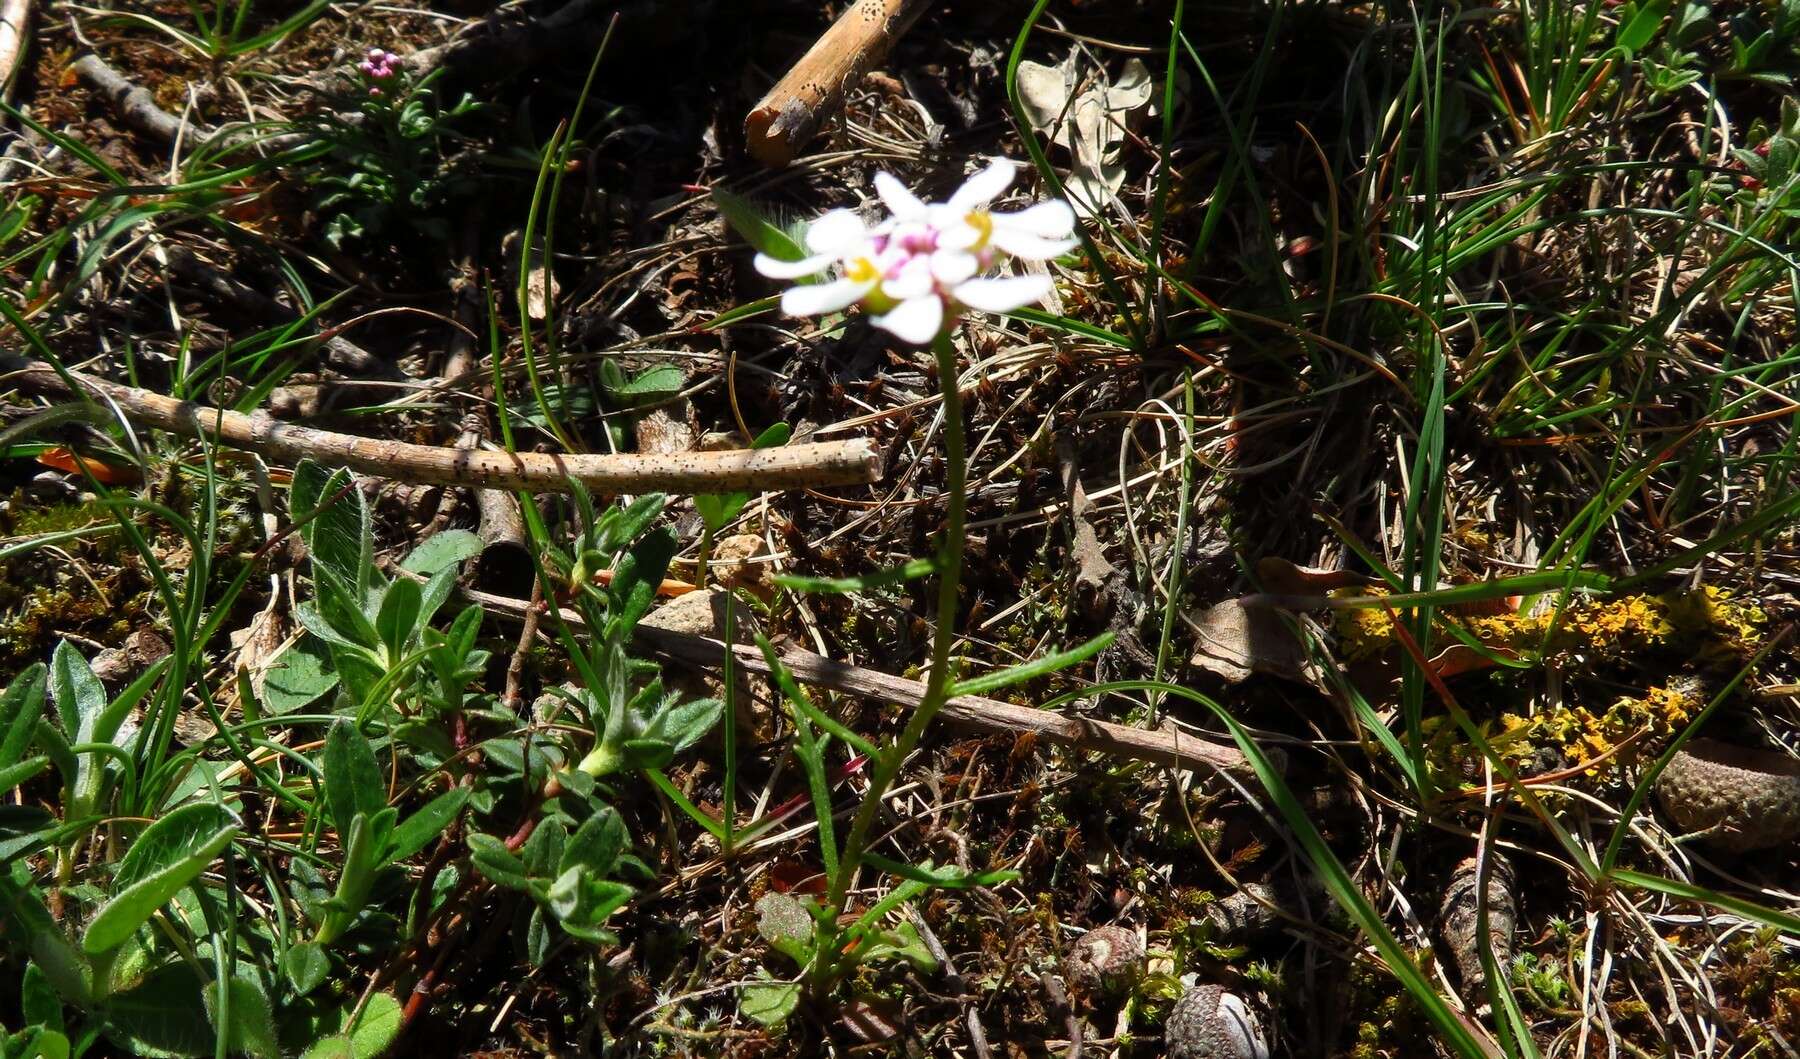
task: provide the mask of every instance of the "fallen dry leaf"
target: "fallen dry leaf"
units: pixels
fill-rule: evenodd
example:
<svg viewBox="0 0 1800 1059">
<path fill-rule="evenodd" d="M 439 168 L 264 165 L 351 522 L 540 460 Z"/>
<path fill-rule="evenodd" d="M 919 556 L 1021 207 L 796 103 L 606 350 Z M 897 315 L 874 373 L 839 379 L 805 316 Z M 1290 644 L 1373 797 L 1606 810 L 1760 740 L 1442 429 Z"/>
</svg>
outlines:
<svg viewBox="0 0 1800 1059">
<path fill-rule="evenodd" d="M 1095 214 L 1107 207 L 1123 184 L 1125 172 L 1119 158 L 1120 148 L 1131 125 L 1151 112 L 1154 86 L 1147 67 L 1139 58 L 1127 60 L 1116 80 L 1109 80 L 1104 70 L 1094 69 L 1086 75 L 1079 51 L 1073 51 L 1056 67 L 1028 61 L 1020 64 L 1018 72 L 1019 91 L 1028 119 L 1035 129 L 1069 152 L 1072 166 L 1066 183 L 1071 203 L 1084 213 Z"/>
<path fill-rule="evenodd" d="M 1242 682 L 1255 672 L 1307 683 L 1317 683 L 1315 671 L 1303 644 L 1288 627 L 1279 611 L 1266 607 L 1248 606 L 1234 598 L 1187 617 L 1196 635 L 1196 648 L 1190 664 L 1216 674 L 1230 683 Z"/>
</svg>

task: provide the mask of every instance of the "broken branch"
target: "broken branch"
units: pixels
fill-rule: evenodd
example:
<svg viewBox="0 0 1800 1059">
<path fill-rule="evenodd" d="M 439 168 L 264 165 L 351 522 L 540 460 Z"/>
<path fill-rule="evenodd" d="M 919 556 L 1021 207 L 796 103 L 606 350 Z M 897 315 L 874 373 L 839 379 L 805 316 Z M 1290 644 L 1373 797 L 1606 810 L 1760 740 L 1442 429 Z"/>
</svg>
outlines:
<svg viewBox="0 0 1800 1059">
<path fill-rule="evenodd" d="M 779 167 L 789 163 L 825 120 L 842 105 L 846 93 L 868 73 L 929 6 L 922 0 L 856 0 L 751 111 L 746 120 L 745 133 L 748 151 L 766 166 Z"/>
<path fill-rule="evenodd" d="M 71 372 L 74 387 L 50 365 L 17 357 L 0 357 L 1 381 L 38 395 L 95 397 L 133 423 L 193 438 L 205 438 L 289 464 L 307 459 L 400 481 L 546 492 L 568 491 L 571 479 L 602 495 L 662 491 L 694 493 L 802 488 L 874 482 L 880 474 L 879 459 L 865 439 L 792 445 L 764 450 L 732 450 L 671 455 L 507 453 L 418 445 L 336 433 L 280 422 L 263 412 L 251 415 L 185 401 Z"/>
<path fill-rule="evenodd" d="M 978 696 L 961 696 L 950 700 L 938 716 L 952 723 L 987 733 L 1033 736 L 1058 745 L 1188 769 L 1200 766 L 1250 775 L 1248 760 L 1235 748 L 1169 731 L 1140 729 L 1018 705 Z M 924 697 L 924 684 L 791 647 L 781 653 L 781 662 L 798 682 L 892 704 L 915 707 Z M 639 624 L 635 634 L 638 645 L 674 662 L 715 668 L 723 664 L 728 648 L 721 640 Z M 464 596 L 488 612 L 523 619 L 531 607 L 526 601 L 465 589 Z M 767 675 L 772 670 L 759 648 L 749 644 L 730 648 L 739 668 Z M 1266 748 L 1265 752 L 1280 768 L 1285 759 L 1278 749 Z M 582 619 L 564 611 L 562 619 L 579 628 Z"/>
</svg>

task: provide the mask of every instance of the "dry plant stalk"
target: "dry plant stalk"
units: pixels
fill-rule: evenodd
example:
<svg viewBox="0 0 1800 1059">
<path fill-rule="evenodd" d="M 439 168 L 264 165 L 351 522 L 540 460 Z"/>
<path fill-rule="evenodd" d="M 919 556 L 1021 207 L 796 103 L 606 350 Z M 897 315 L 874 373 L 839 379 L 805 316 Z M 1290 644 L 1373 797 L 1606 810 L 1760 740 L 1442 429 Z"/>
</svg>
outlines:
<svg viewBox="0 0 1800 1059">
<path fill-rule="evenodd" d="M 1170 731 L 1140 729 L 966 694 L 949 700 L 939 715 L 945 721 L 981 732 L 1034 737 L 1056 745 L 1187 769 L 1222 770 L 1245 776 L 1254 774 L 1245 756 L 1234 747 Z M 798 682 L 895 705 L 914 707 L 924 698 L 925 684 L 796 648 L 782 650 L 780 660 Z M 636 645 L 670 661 L 711 668 L 722 666 L 728 650 L 725 643 L 711 637 L 656 627 L 645 621 L 636 628 Z M 524 600 L 464 589 L 462 595 L 489 613 L 523 619 L 534 607 Z M 767 675 L 772 669 L 758 647 L 739 644 L 729 649 L 739 670 Z M 1276 748 L 1264 749 L 1276 766 L 1285 770 L 1285 756 Z M 572 627 L 582 627 L 581 617 L 565 609 L 561 618 Z"/>
<path fill-rule="evenodd" d="M 789 163 L 825 120 L 841 106 L 847 92 L 876 64 L 929 6 L 922 0 L 856 0 L 751 111 L 744 126 L 749 153 L 767 166 L 778 167 Z"/>
<path fill-rule="evenodd" d="M 567 492 L 573 479 L 594 492 L 609 495 L 661 491 L 693 493 L 804 488 L 873 482 L 880 476 L 879 459 L 865 439 L 792 445 L 772 449 L 696 452 L 673 455 L 504 453 L 411 444 L 336 433 L 279 422 L 266 413 L 248 415 L 173 398 L 71 372 L 80 389 L 130 422 L 193 438 L 205 438 L 291 465 L 304 458 L 398 481 L 544 492 Z M 0 358 L 0 368 L 10 371 L 0 382 L 41 395 L 78 396 L 52 366 L 19 358 Z"/>
</svg>

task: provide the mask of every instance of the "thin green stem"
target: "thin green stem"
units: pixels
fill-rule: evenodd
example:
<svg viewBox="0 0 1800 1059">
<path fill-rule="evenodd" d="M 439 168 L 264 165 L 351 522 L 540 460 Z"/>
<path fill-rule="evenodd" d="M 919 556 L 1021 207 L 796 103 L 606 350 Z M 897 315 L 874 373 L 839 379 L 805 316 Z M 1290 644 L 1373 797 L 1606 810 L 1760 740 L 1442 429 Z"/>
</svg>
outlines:
<svg viewBox="0 0 1800 1059">
<path fill-rule="evenodd" d="M 933 342 L 943 406 L 946 461 L 946 521 L 938 549 L 939 579 L 936 622 L 933 633 L 931 663 L 923 697 L 899 738 L 879 753 L 867 793 L 855 816 L 840 853 L 838 869 L 829 884 L 827 906 L 841 911 L 884 796 L 898 772 L 948 698 L 954 681 L 950 663 L 951 650 L 955 640 L 965 529 L 966 460 L 963 416 L 956 352 L 947 333 L 941 333 Z"/>
</svg>

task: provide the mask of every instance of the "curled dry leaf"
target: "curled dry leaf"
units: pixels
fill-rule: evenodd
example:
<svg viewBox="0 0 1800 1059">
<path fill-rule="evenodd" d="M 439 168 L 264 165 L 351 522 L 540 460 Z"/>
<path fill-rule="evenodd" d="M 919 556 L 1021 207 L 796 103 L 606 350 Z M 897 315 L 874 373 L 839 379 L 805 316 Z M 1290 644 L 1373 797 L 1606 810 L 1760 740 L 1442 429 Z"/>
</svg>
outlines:
<svg viewBox="0 0 1800 1059">
<path fill-rule="evenodd" d="M 548 317 L 552 305 L 560 295 L 560 287 L 540 245 L 534 245 L 525 259 L 521 259 L 520 248 L 522 241 L 521 233 L 515 230 L 507 235 L 503 241 L 503 251 L 511 263 L 516 278 L 520 269 L 525 270 L 525 309 L 531 320 L 542 321 Z"/>
<path fill-rule="evenodd" d="M 1691 740 L 1674 757 L 1656 781 L 1659 800 L 1671 818 L 1683 831 L 1705 833 L 1707 843 L 1726 852 L 1743 852 L 1783 845 L 1800 836 L 1800 762 L 1782 753 L 1701 738 Z"/>
<path fill-rule="evenodd" d="M 1242 600 L 1229 600 L 1187 617 L 1197 640 L 1190 664 L 1215 674 L 1230 683 L 1239 683 L 1256 672 L 1315 684 L 1315 668 L 1304 646 L 1278 611 L 1267 607 L 1246 605 Z"/>
<path fill-rule="evenodd" d="M 1369 587 L 1379 583 L 1378 579 L 1343 569 L 1333 570 L 1300 566 L 1286 559 L 1266 555 L 1255 563 L 1257 578 L 1268 593 L 1276 595 L 1303 596 L 1324 596 L 1337 589 L 1349 587 Z"/>
<path fill-rule="evenodd" d="M 1089 215 L 1102 211 L 1123 185 L 1125 170 L 1118 156 L 1128 128 L 1153 111 L 1154 85 L 1147 67 L 1136 57 L 1126 61 L 1116 80 L 1110 80 L 1103 69 L 1088 69 L 1077 49 L 1055 67 L 1029 61 L 1019 64 L 1018 76 L 1019 94 L 1032 127 L 1069 152 L 1071 161 L 1067 188 L 1072 204 Z"/>
</svg>

